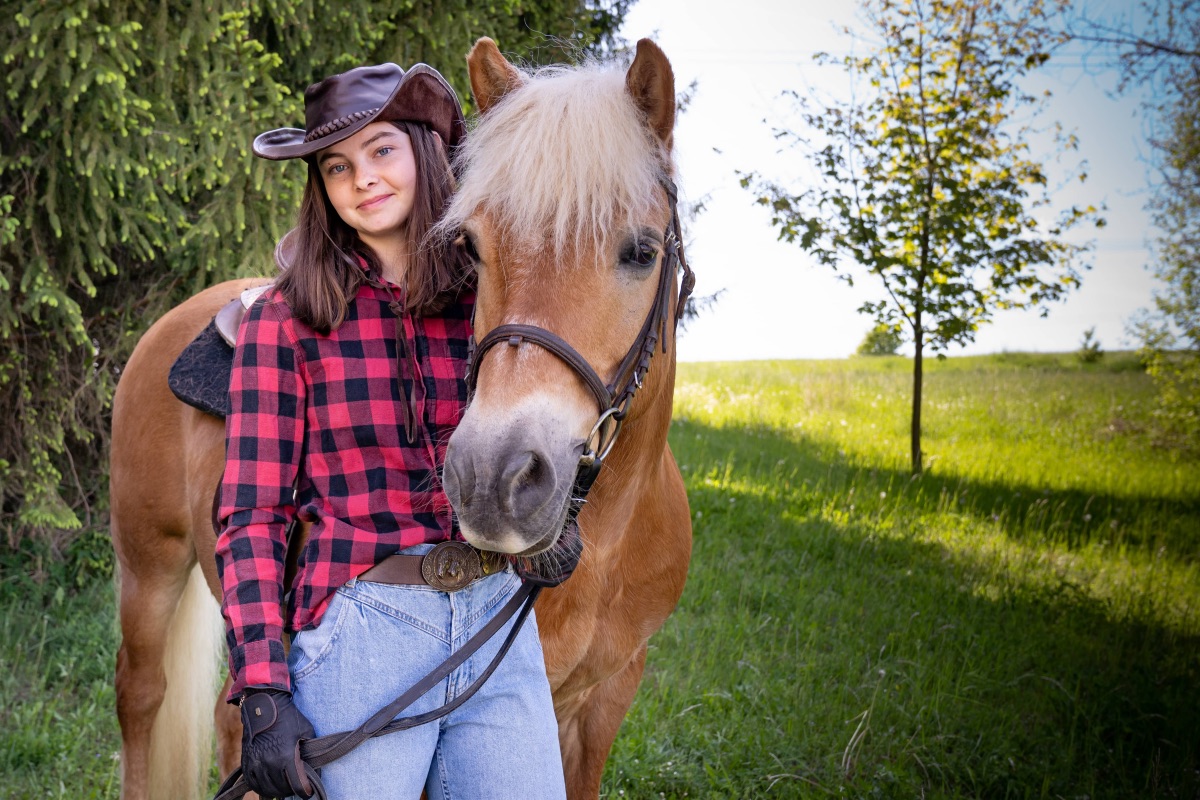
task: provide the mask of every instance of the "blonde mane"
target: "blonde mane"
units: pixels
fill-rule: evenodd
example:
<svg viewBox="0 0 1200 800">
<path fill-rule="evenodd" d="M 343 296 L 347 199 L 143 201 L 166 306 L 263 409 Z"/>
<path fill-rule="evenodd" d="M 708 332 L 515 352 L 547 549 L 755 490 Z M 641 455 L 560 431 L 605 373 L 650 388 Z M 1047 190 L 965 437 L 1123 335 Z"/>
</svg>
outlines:
<svg viewBox="0 0 1200 800">
<path fill-rule="evenodd" d="M 579 68 L 550 67 L 522 75 L 524 83 L 486 113 L 461 147 L 456 159 L 462 182 L 439 228 L 445 232 L 455 231 L 479 209 L 486 207 L 497 224 L 524 246 L 539 249 L 549 244 L 558 253 L 571 247 L 600 246 L 608 234 L 637 229 L 660 201 L 658 187 L 674 171 L 669 152 L 647 127 L 625 88 L 625 71 L 591 64 Z"/>
</svg>

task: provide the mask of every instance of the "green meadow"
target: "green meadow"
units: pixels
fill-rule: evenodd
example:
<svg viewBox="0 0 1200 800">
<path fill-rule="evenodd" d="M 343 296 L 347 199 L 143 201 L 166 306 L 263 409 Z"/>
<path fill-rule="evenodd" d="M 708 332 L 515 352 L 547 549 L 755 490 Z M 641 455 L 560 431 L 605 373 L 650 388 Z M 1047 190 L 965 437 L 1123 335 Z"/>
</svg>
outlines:
<svg viewBox="0 0 1200 800">
<path fill-rule="evenodd" d="M 680 365 L 671 443 L 687 483 L 696 534 L 691 572 L 680 607 L 651 645 L 647 676 L 608 764 L 607 797 L 1101 798 L 1200 797 L 1200 468 L 1154 446 L 1151 387 L 1132 356 L 1109 354 L 1104 363 L 1084 369 L 1072 356 L 1011 355 L 927 361 L 924 446 L 930 468 L 919 480 L 907 474 L 910 362 L 904 359 Z"/>
<path fill-rule="evenodd" d="M 915 481 L 907 471 L 910 362 L 899 358 L 679 365 L 671 444 L 687 484 L 696 535 L 691 571 L 681 605 L 652 643 L 646 676 L 610 757 L 602 796 L 610 798 L 1200 798 L 1200 466 L 1158 446 L 1153 435 L 1152 388 L 1132 355 L 1110 353 L 1097 365 L 1082 366 L 1071 356 L 1010 354 L 927 363 L 924 448 L 929 470 Z M 0 563 L 0 797 L 116 798 L 118 735 L 110 680 L 118 637 L 102 536 L 94 532 L 59 560 L 6 556 Z"/>
</svg>

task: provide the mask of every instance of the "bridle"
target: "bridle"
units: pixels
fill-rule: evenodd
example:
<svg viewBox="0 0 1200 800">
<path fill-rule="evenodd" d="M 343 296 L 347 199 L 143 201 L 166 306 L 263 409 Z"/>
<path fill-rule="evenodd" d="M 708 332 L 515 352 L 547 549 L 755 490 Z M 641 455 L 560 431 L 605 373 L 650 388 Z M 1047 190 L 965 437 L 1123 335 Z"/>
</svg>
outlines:
<svg viewBox="0 0 1200 800">
<path fill-rule="evenodd" d="M 503 342 L 515 348 L 526 342 L 538 345 L 558 357 L 582 380 L 599 403 L 600 415 L 586 441 L 580 458 L 572 491 L 567 525 L 574 521 L 616 440 L 636 392 L 641 387 L 657 344 L 666 352 L 671 289 L 676 269 L 682 266 L 683 272 L 672 323 L 676 330 L 696 280 L 684 254 L 675 183 L 664 176 L 662 185 L 669 199 L 670 217 L 664 233 L 664 249 L 656 296 L 639 333 L 626 353 L 611 383 L 606 384 L 591 365 L 562 337 L 541 327 L 514 323 L 502 324 L 492 329 L 475 346 L 474 339 L 468 356 L 467 381 L 468 395 L 473 396 L 482 360 L 490 349 Z"/>
</svg>

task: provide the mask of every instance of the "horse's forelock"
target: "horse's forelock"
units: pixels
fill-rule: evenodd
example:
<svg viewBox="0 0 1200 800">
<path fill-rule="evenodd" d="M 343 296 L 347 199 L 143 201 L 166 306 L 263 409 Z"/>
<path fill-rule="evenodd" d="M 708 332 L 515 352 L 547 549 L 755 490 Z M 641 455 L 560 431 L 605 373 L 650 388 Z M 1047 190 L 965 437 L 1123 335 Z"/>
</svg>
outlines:
<svg viewBox="0 0 1200 800">
<path fill-rule="evenodd" d="M 664 174 L 672 171 L 669 152 L 645 126 L 624 87 L 625 71 L 593 65 L 576 68 L 555 67 L 524 75 L 524 84 L 483 116 L 478 126 L 468 135 L 458 155 L 462 183 L 440 226 L 444 231 L 456 230 L 479 209 L 487 209 L 489 215 L 514 240 L 539 249 L 548 244 L 557 252 L 601 247 L 608 234 L 638 229 L 655 206 Z"/>
</svg>

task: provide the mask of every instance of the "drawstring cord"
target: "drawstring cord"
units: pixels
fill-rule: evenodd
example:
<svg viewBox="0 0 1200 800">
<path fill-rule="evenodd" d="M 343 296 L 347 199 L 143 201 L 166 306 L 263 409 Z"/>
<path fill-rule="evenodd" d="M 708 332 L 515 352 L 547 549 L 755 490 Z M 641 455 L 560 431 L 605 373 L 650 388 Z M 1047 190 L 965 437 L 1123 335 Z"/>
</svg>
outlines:
<svg viewBox="0 0 1200 800">
<path fill-rule="evenodd" d="M 393 299 L 389 304 L 389 308 L 396 317 L 396 332 L 395 337 L 398 381 L 401 395 L 401 422 L 406 443 L 411 446 L 417 442 L 418 425 L 422 415 L 418 413 L 418 393 L 423 400 L 423 387 L 419 385 L 420 379 L 419 366 L 414 362 L 415 356 L 407 345 L 403 308 L 398 300 Z M 404 390 L 406 379 L 411 387 L 411 391 L 406 394 Z"/>
</svg>

